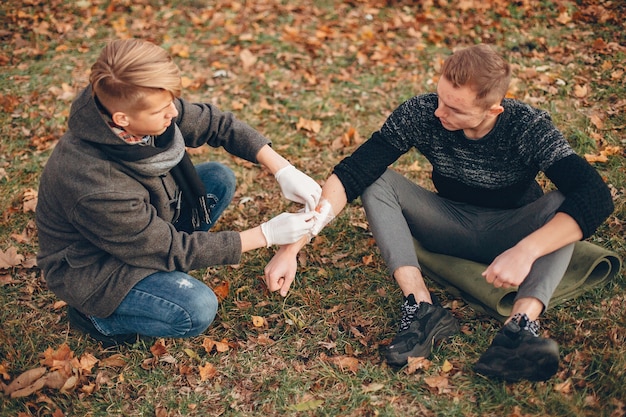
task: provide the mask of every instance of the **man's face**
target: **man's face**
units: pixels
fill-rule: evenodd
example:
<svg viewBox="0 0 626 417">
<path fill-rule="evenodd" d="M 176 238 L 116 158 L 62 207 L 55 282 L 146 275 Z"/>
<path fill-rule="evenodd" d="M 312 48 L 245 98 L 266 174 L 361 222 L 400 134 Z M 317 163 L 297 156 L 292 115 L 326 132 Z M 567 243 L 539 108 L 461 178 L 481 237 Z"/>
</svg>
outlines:
<svg viewBox="0 0 626 417">
<path fill-rule="evenodd" d="M 476 93 L 468 86 L 463 86 L 456 88 L 446 78 L 442 76 L 439 81 L 437 87 L 438 101 L 438 107 L 434 114 L 441 122 L 444 128 L 451 131 L 462 130 L 470 130 L 478 129 L 486 120 L 490 114 L 490 110 L 477 105 L 475 102 Z"/>
<path fill-rule="evenodd" d="M 151 135 L 156 136 L 164 133 L 168 126 L 170 126 L 172 119 L 178 116 L 178 112 L 174 105 L 174 101 L 170 92 L 166 91 L 156 91 L 146 95 L 143 99 L 144 109 L 140 110 L 130 110 L 124 114 L 125 118 L 124 120 L 125 124 L 121 125 L 128 133 L 138 136 L 142 136 Z"/>
</svg>

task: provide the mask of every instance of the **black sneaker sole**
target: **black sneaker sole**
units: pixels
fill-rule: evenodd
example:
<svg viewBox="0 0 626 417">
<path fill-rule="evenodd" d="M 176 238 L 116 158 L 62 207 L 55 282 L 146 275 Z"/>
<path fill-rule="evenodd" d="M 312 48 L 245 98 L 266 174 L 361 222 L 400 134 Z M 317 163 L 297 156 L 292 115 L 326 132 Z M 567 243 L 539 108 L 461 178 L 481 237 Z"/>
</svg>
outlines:
<svg viewBox="0 0 626 417">
<path fill-rule="evenodd" d="M 460 331 L 460 327 L 458 322 L 454 316 L 448 312 L 429 333 L 425 339 L 424 344 L 419 345 L 419 344 L 409 351 L 400 353 L 388 350 L 385 355 L 387 364 L 397 367 L 401 367 L 406 365 L 409 357 L 427 357 L 431 354 L 433 345 L 439 341 L 452 336 Z"/>
<path fill-rule="evenodd" d="M 543 339 L 541 343 L 535 343 L 531 345 L 521 346 L 516 349 L 511 349 L 501 346 L 492 346 L 481 357 L 474 367 L 474 371 L 479 374 L 492 378 L 504 380 L 508 382 L 516 382 L 521 380 L 538 381 L 545 381 L 549 379 L 558 371 L 559 361 L 559 350 L 558 345 L 555 341 L 548 339 Z"/>
</svg>

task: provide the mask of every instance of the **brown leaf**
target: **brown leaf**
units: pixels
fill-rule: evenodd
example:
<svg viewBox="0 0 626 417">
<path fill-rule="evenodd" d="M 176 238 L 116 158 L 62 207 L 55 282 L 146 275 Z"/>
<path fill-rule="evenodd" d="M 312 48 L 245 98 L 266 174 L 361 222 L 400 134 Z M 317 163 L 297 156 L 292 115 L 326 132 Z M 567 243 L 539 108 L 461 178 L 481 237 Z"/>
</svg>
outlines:
<svg viewBox="0 0 626 417">
<path fill-rule="evenodd" d="M 229 350 L 229 346 L 228 342 L 224 339 L 221 339 L 223 340 L 219 342 L 211 339 L 207 337 L 208 338 L 204 338 L 202 345 L 205 349 L 207 353 L 211 353 L 214 347 L 218 353 L 219 351 L 220 353 L 225 352 Z"/>
<path fill-rule="evenodd" d="M 438 393 L 442 393 L 448 386 L 448 379 L 447 377 L 438 375 L 439 376 L 424 377 L 424 381 L 429 387 L 437 389 Z"/>
<path fill-rule="evenodd" d="M 91 374 L 91 372 L 93 368 L 99 361 L 99 360 L 89 353 L 84 353 L 81 357 L 79 361 L 80 370 L 81 370 L 83 374 Z"/>
<path fill-rule="evenodd" d="M 229 293 L 229 282 L 227 281 L 222 281 L 222 282 L 213 288 L 213 291 L 217 297 L 219 302 L 221 302 L 227 298 Z"/>
<path fill-rule="evenodd" d="M 121 354 L 115 354 L 111 356 L 100 360 L 100 366 L 103 367 L 107 367 L 120 368 L 125 366 L 127 361 L 126 360 Z"/>
<path fill-rule="evenodd" d="M 242 62 L 243 68 L 246 71 L 253 67 L 256 63 L 257 62 L 257 58 L 251 51 L 247 49 L 243 49 L 240 53 L 239 56 Z"/>
<path fill-rule="evenodd" d="M 314 133 L 318 133 L 321 129 L 321 121 L 317 120 L 311 120 L 300 117 L 296 125 L 296 129 L 299 130 L 305 130 L 310 131 Z"/>
<path fill-rule="evenodd" d="M 21 264 L 24 259 L 24 256 L 17 253 L 17 247 L 9 247 L 6 252 L 0 251 L 0 269 L 7 269 L 18 266 Z"/>
<path fill-rule="evenodd" d="M 163 339 L 159 339 L 151 346 L 150 350 L 153 355 L 158 358 L 159 357 L 165 355 L 167 352 L 167 348 L 165 347 L 165 343 Z"/>
<path fill-rule="evenodd" d="M 407 362 L 407 366 L 405 369 L 405 373 L 409 374 L 409 375 L 414 373 L 418 370 L 422 369 L 427 370 L 432 366 L 432 362 L 424 357 L 409 357 Z"/>
<path fill-rule="evenodd" d="M 212 379 L 217 374 L 217 370 L 211 363 L 207 363 L 203 366 L 198 366 L 201 381 L 205 381 L 209 379 Z"/>
<path fill-rule="evenodd" d="M 9 395 L 16 391 L 24 389 L 32 384 L 36 381 L 40 379 L 47 371 L 47 367 L 40 367 L 31 369 L 24 372 L 14 379 L 5 389 L 5 395 Z"/>
<path fill-rule="evenodd" d="M 357 358 L 349 356 L 335 356 L 328 358 L 328 361 L 338 367 L 343 371 L 348 370 L 354 373 L 358 371 L 359 364 L 359 360 Z"/>
<path fill-rule="evenodd" d="M 29 385 L 23 388 L 11 392 L 10 397 L 13 398 L 20 398 L 28 396 L 44 388 L 45 384 L 45 380 L 43 378 L 39 378 Z"/>
</svg>

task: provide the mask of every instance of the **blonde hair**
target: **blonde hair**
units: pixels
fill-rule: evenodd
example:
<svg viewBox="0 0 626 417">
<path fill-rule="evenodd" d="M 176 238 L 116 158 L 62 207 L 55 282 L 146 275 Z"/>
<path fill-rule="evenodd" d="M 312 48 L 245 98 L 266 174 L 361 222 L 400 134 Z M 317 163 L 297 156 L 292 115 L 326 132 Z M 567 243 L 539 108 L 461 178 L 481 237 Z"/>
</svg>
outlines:
<svg viewBox="0 0 626 417">
<path fill-rule="evenodd" d="M 488 45 L 480 44 L 456 51 L 444 61 L 441 74 L 456 88 L 463 86 L 470 86 L 476 93 L 476 103 L 487 109 L 494 104 L 500 104 L 507 92 L 511 79 L 511 69 L 509 64 Z"/>
<path fill-rule="evenodd" d="M 152 43 L 136 39 L 112 40 L 103 49 L 91 69 L 90 80 L 94 94 L 109 112 L 132 109 L 139 110 L 144 109 L 143 98 L 156 90 L 163 91 L 169 91 L 173 97 L 180 97 L 181 91 L 181 80 L 180 71 L 166 50 Z"/>
</svg>

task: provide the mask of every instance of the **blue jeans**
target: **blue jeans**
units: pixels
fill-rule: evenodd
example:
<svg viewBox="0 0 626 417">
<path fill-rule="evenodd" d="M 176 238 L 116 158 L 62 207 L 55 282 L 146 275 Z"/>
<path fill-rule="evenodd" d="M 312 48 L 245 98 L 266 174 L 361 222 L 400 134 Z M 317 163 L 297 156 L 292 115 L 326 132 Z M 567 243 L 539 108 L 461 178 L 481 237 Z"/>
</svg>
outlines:
<svg viewBox="0 0 626 417">
<path fill-rule="evenodd" d="M 148 276 L 134 286 L 114 312 L 106 318 L 89 317 L 95 326 L 104 335 L 129 334 L 137 333 L 145 336 L 160 337 L 174 337 L 179 338 L 196 336 L 204 332 L 213 321 L 217 311 L 218 301 L 213 291 L 202 282 L 183 272 L 174 271 L 172 272 L 158 272 Z M 202 231 L 208 231 L 230 203 L 235 192 L 236 182 L 234 174 L 228 167 L 216 162 L 208 162 L 196 166 L 197 171 L 206 188 L 211 206 L 211 223 L 202 225 Z M 188 230 L 191 224 L 189 212 L 183 204 L 183 214 L 175 226 L 180 230 Z"/>
<path fill-rule="evenodd" d="M 552 218 L 565 198 L 559 191 L 549 192 L 528 205 L 515 209 L 496 209 L 484 208 L 445 199 L 421 187 L 394 171 L 388 169 L 379 179 L 366 189 L 361 198 L 372 233 L 391 274 L 398 268 L 404 266 L 420 267 L 413 243 L 414 238 L 429 251 L 489 264 L 500 254 L 515 245 L 523 238 L 541 227 Z M 535 261 L 528 275 L 520 286 L 516 298 L 535 297 L 547 307 L 554 291 L 564 275 L 572 256 L 574 244 L 569 244 Z"/>
</svg>

